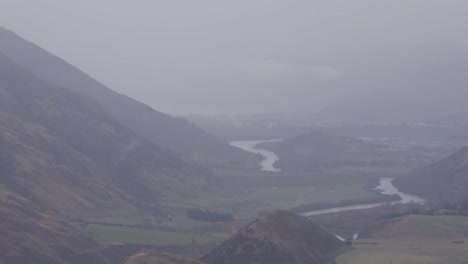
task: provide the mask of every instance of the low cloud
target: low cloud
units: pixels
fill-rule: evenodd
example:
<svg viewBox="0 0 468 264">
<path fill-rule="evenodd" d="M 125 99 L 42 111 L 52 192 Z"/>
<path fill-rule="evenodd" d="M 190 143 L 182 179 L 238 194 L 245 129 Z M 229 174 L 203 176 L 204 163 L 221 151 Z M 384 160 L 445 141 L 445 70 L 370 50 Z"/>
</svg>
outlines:
<svg viewBox="0 0 468 264">
<path fill-rule="evenodd" d="M 296 63 L 276 61 L 272 60 L 256 60 L 254 61 L 250 61 L 245 64 L 245 71 L 253 78 L 259 78 L 265 80 L 292 79 L 298 79 L 296 78 L 315 80 L 328 80 L 337 79 L 342 73 L 338 70 L 332 67 L 317 65 L 304 65 Z"/>
</svg>

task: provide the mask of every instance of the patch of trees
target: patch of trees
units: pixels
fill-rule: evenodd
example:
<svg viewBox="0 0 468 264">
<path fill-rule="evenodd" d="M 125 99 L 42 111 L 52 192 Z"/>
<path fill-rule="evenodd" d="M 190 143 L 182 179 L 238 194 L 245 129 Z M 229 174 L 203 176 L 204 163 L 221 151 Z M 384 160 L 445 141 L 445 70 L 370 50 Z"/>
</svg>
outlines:
<svg viewBox="0 0 468 264">
<path fill-rule="evenodd" d="M 378 220 L 385 220 L 392 219 L 404 216 L 411 215 L 421 215 L 432 216 L 437 215 L 439 214 L 436 208 L 413 208 L 413 209 L 402 212 L 397 212 L 384 215 L 379 217 Z"/>
<path fill-rule="evenodd" d="M 468 199 L 464 199 L 466 200 L 455 202 L 446 202 L 443 204 L 443 208 L 448 211 L 452 212 L 454 214 L 467 215 L 468 213 Z"/>
<path fill-rule="evenodd" d="M 441 204 L 421 207 L 412 208 L 411 210 L 407 210 L 402 212 L 398 212 L 384 215 L 378 218 L 379 220 L 386 219 L 392 219 L 408 215 L 428 215 L 426 216 L 442 215 L 468 216 L 468 200 L 461 201 L 448 201 Z"/>
<path fill-rule="evenodd" d="M 232 221 L 235 219 L 234 218 L 231 214 L 227 213 L 218 212 L 201 209 L 188 209 L 187 212 L 187 217 L 196 220 L 214 223 L 215 222 L 227 222 Z"/>
</svg>

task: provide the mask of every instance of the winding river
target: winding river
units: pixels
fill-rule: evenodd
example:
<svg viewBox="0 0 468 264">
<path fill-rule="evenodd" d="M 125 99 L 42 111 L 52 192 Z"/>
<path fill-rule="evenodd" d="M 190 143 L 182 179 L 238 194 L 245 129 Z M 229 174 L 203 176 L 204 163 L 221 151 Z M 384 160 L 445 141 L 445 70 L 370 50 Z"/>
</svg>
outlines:
<svg viewBox="0 0 468 264">
<path fill-rule="evenodd" d="M 279 160 L 279 157 L 274 153 L 270 151 L 262 149 L 255 148 L 256 145 L 260 143 L 279 142 L 282 140 L 259 140 L 257 141 L 232 141 L 231 140 L 230 145 L 255 154 L 260 154 L 264 158 L 260 163 L 260 164 L 262 171 L 275 172 L 280 172 L 281 170 L 275 167 L 274 168 L 274 163 Z"/>
<path fill-rule="evenodd" d="M 392 195 L 397 194 L 401 197 L 400 201 L 391 202 L 391 204 L 399 204 L 416 203 L 421 204 L 426 203 L 424 199 L 414 195 L 410 195 L 401 192 L 392 184 L 393 178 L 380 178 L 380 183 L 375 189 L 379 191 L 383 194 Z M 361 204 L 349 206 L 336 207 L 332 208 L 311 211 L 300 213 L 300 215 L 305 216 L 310 216 L 322 214 L 339 212 L 344 211 L 360 209 L 367 209 L 377 207 L 388 203 L 386 201 L 381 203 Z"/>
<path fill-rule="evenodd" d="M 234 141 L 230 142 L 231 145 L 252 153 L 263 155 L 264 159 L 260 164 L 263 171 L 276 172 L 282 171 L 274 167 L 274 163 L 280 159 L 275 153 L 267 150 L 255 148 L 255 145 L 266 142 L 278 142 L 282 140 L 260 140 L 256 141 Z M 375 188 L 383 194 L 392 195 L 397 194 L 401 197 L 400 201 L 393 202 L 390 204 L 398 204 L 417 203 L 422 204 L 426 201 L 418 196 L 402 193 L 392 184 L 393 178 L 385 178 L 380 179 L 379 185 Z M 300 213 L 303 216 L 310 216 L 329 213 L 360 209 L 367 209 L 377 207 L 387 203 L 372 203 L 370 204 L 361 204 L 349 206 L 345 206 L 311 211 Z"/>
</svg>

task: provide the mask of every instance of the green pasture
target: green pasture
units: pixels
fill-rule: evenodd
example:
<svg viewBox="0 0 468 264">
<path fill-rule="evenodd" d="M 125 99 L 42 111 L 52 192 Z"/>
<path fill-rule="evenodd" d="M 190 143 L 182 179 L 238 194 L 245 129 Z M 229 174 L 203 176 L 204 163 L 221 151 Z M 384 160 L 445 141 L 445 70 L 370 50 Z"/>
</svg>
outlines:
<svg viewBox="0 0 468 264">
<path fill-rule="evenodd" d="M 257 215 L 257 211 L 264 210 L 285 209 L 305 204 L 312 203 L 335 202 L 345 200 L 373 197 L 373 193 L 363 190 L 365 183 L 355 183 L 351 184 L 347 183 L 334 183 L 332 184 L 327 184 L 303 186 L 287 186 L 283 187 L 275 186 L 261 187 L 253 189 L 245 193 L 226 197 L 222 197 L 214 199 L 199 199 L 179 201 L 174 203 L 169 204 L 169 206 L 180 208 L 204 208 L 234 212 L 235 217 L 242 218 L 253 217 Z M 184 221 L 182 218 L 178 218 Z"/>
<path fill-rule="evenodd" d="M 194 239 L 198 243 L 204 243 L 218 241 L 222 241 L 229 236 L 226 234 L 196 234 L 188 232 L 175 232 L 163 231 L 155 229 L 142 229 L 126 227 L 95 224 L 90 224 L 84 228 L 87 231 L 97 239 L 102 241 L 113 242 L 124 242 L 137 244 L 161 246 L 170 245 L 190 245 Z"/>
<path fill-rule="evenodd" d="M 376 238 L 359 240 L 353 245 L 353 249 L 338 257 L 336 260 L 338 264 L 359 264 L 363 263 L 384 264 L 410 264 L 428 264 L 445 264 L 468 263 L 468 217 L 450 216 L 409 216 L 384 227 L 384 228 L 373 235 Z"/>
</svg>

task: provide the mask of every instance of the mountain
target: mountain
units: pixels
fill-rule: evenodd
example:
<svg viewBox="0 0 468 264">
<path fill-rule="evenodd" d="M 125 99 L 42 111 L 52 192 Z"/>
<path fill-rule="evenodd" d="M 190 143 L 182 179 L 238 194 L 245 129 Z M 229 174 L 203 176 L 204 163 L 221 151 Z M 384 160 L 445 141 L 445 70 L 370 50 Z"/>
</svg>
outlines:
<svg viewBox="0 0 468 264">
<path fill-rule="evenodd" d="M 69 90 L 49 85 L 28 71 L 17 65 L 8 58 L 0 54 L 0 184 L 6 188 L 35 203 L 48 212 L 75 219 L 89 219 L 127 215 L 150 215 L 163 221 L 167 215 L 158 204 L 162 199 L 196 197 L 199 192 L 208 192 L 215 184 L 212 173 L 209 169 L 196 164 L 183 161 L 171 153 L 160 149 L 152 143 L 136 135 L 116 121 L 93 100 Z"/>
<path fill-rule="evenodd" d="M 185 257 L 172 254 L 159 252 L 151 250 L 147 251 L 143 251 L 129 257 L 125 260 L 124 264 L 204 264 L 196 260 L 190 259 Z"/>
<path fill-rule="evenodd" d="M 170 217 L 168 210 L 160 205 L 161 201 L 193 197 L 203 193 L 209 193 L 221 190 L 210 169 L 192 162 L 188 162 L 142 138 L 113 119 L 99 104 L 89 97 L 47 83 L 0 53 L 0 236 L 0 263 L 5 264 L 56 264 L 108 263 L 97 251 L 101 245 L 73 226 L 70 221 L 93 221 L 105 218 L 151 218 L 161 223 Z"/>
<path fill-rule="evenodd" d="M 424 197 L 438 201 L 460 200 L 468 198 L 468 147 L 465 147 L 454 154 L 443 160 L 425 167 L 418 169 L 403 177 L 395 179 L 394 183 L 401 191 L 414 194 L 420 195 Z"/>
<path fill-rule="evenodd" d="M 279 157 L 279 161 L 275 162 L 275 166 L 283 170 L 294 172 L 309 171 L 348 166 L 373 166 L 386 165 L 375 155 L 380 152 L 380 157 L 387 147 L 381 145 L 373 144 L 364 141 L 364 140 L 330 134 L 318 131 L 314 131 L 309 133 L 286 139 L 280 142 L 268 143 L 264 143 L 259 146 L 275 152 Z"/>
<path fill-rule="evenodd" d="M 251 160 L 256 159 L 254 155 L 233 147 L 224 141 L 214 137 L 182 118 L 175 118 L 154 110 L 150 107 L 126 96 L 113 91 L 73 66 L 33 44 L 23 39 L 14 33 L 0 26 L 0 51 L 21 66 L 31 71 L 38 77 L 51 84 L 63 87 L 90 97 L 97 101 L 112 117 L 128 129 L 133 131 L 140 136 L 160 146 L 192 159 L 209 164 L 251 164 Z"/>
<path fill-rule="evenodd" d="M 208 264 L 255 264 L 282 264 L 286 263 L 291 264 L 296 264 L 333 263 L 333 258 L 336 253 L 345 247 L 344 243 L 331 234 L 307 219 L 285 211 L 278 211 L 254 222 L 241 230 L 210 253 L 200 260 Z"/>
</svg>

